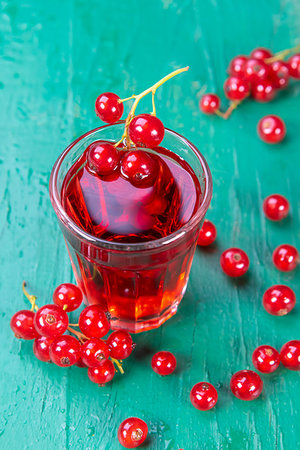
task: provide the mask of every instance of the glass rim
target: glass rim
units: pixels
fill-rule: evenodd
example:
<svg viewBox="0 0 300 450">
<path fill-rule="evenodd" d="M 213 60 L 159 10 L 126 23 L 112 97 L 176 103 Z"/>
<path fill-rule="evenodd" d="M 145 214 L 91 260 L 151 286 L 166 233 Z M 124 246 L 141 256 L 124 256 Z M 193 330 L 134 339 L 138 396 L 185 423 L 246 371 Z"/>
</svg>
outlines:
<svg viewBox="0 0 300 450">
<path fill-rule="evenodd" d="M 209 206 L 212 195 L 212 178 L 210 170 L 204 157 L 196 147 L 186 138 L 170 129 L 165 128 L 165 131 L 184 142 L 187 146 L 191 148 L 200 162 L 203 172 L 203 177 L 205 184 L 202 201 L 198 209 L 192 216 L 189 221 L 176 231 L 165 237 L 145 242 L 137 243 L 125 243 L 113 242 L 93 236 L 81 228 L 71 219 L 63 208 L 57 186 L 57 180 L 60 168 L 63 161 L 66 156 L 78 142 L 90 135 L 102 129 L 124 123 L 126 121 L 119 121 L 113 124 L 108 124 L 98 127 L 87 132 L 75 139 L 60 155 L 55 162 L 50 175 L 49 188 L 51 203 L 58 218 L 69 231 L 80 239 L 101 248 L 130 252 L 148 250 L 165 247 L 169 244 L 173 244 L 194 227 L 204 216 Z"/>
</svg>

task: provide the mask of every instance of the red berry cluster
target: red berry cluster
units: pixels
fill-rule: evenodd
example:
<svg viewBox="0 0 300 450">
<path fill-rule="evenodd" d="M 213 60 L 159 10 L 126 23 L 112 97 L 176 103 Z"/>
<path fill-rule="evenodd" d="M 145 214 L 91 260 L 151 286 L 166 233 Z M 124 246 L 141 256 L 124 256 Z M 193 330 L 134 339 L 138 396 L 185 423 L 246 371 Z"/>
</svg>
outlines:
<svg viewBox="0 0 300 450">
<path fill-rule="evenodd" d="M 28 294 L 23 283 L 23 291 L 32 304 L 32 310 L 23 310 L 15 313 L 11 319 L 10 326 L 16 337 L 28 340 L 34 339 L 33 352 L 38 359 L 45 362 L 52 362 L 61 367 L 67 367 L 73 365 L 77 365 L 81 367 L 87 367 L 90 380 L 102 386 L 113 379 L 116 370 L 114 363 L 123 374 L 123 370 L 120 361 L 131 355 L 134 346 L 130 333 L 121 330 L 112 332 L 106 340 L 102 339 L 110 330 L 109 314 L 97 305 L 86 306 L 80 314 L 78 324 L 69 324 L 69 319 L 67 313 L 75 310 L 81 305 L 83 298 L 81 290 L 76 286 L 70 283 L 64 283 L 57 287 L 53 294 L 53 303 L 38 308 L 35 301 L 36 297 Z M 67 330 L 76 336 L 64 334 Z M 80 331 L 75 330 L 72 326 L 78 326 Z"/>
</svg>

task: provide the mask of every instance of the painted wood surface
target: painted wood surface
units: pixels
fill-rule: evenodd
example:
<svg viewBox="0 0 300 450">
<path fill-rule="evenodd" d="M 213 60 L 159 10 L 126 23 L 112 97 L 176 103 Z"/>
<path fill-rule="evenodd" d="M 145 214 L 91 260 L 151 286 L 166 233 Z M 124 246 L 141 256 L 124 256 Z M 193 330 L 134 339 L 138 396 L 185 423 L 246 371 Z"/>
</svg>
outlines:
<svg viewBox="0 0 300 450">
<path fill-rule="evenodd" d="M 264 289 L 275 283 L 287 283 L 299 294 L 299 269 L 290 274 L 278 273 L 271 263 L 272 250 L 280 243 L 291 243 L 299 246 L 300 212 L 299 166 L 300 84 L 294 83 L 271 104 L 261 105 L 248 101 L 227 121 L 202 115 L 198 108 L 199 92 L 214 91 L 221 94 L 227 64 L 235 54 L 248 53 L 256 46 L 263 45 L 277 51 L 297 44 L 300 28 L 300 3 L 294 0 L 238 2 L 226 0 L 155 0 L 151 1 L 83 0 L 46 1 L 32 0 L 0 1 L 0 154 L 1 296 L 1 344 L 0 445 L 2 449 L 102 449 L 120 449 L 116 436 L 119 422 L 132 415 L 146 419 L 151 432 L 145 448 L 158 450 L 171 449 L 300 449 L 299 411 L 300 407 L 299 374 L 281 368 L 272 376 L 262 376 L 265 384 L 263 395 L 254 402 L 242 402 L 232 396 L 229 390 L 230 375 L 237 370 L 251 367 L 251 354 L 256 346 L 265 343 L 279 347 L 288 340 L 299 338 L 300 305 L 286 317 L 272 317 L 263 310 L 261 300 Z M 91 383 L 81 368 L 64 369 L 41 363 L 32 354 L 32 343 L 14 340 L 9 328 L 10 315 L 26 306 L 21 290 L 22 279 L 27 279 L 30 291 L 38 296 L 40 305 L 49 302 L 54 288 L 58 283 L 73 280 L 66 249 L 49 200 L 48 183 L 51 167 L 62 150 L 76 137 L 100 124 L 94 114 L 94 100 L 101 91 L 114 91 L 122 97 L 142 90 L 172 70 L 185 65 L 191 65 L 190 71 L 166 84 L 157 94 L 158 115 L 167 126 L 183 134 L 199 147 L 211 167 L 214 183 L 214 194 L 208 216 L 218 227 L 218 244 L 209 251 L 197 251 L 187 292 L 177 315 L 160 329 L 135 337 L 137 347 L 133 357 L 124 363 L 126 374 L 102 390 Z M 219 259 L 221 251 L 230 246 L 240 246 L 249 254 L 251 265 L 249 276 L 233 282 L 220 272 Z M 279 114 L 286 121 L 288 136 L 284 143 L 273 147 L 262 143 L 255 134 L 258 120 L 267 113 Z M 215 409 L 205 413 L 195 410 L 189 402 L 189 392 L 194 383 L 207 379 L 219 389 L 219 403 Z M 263 197 L 276 192 L 286 195 L 291 203 L 292 213 L 288 219 L 278 224 L 266 222 L 261 207 Z M 178 358 L 177 374 L 163 379 L 150 370 L 151 354 L 160 349 L 172 350 Z M 143 111 L 150 107 L 150 102 L 145 101 Z"/>
</svg>

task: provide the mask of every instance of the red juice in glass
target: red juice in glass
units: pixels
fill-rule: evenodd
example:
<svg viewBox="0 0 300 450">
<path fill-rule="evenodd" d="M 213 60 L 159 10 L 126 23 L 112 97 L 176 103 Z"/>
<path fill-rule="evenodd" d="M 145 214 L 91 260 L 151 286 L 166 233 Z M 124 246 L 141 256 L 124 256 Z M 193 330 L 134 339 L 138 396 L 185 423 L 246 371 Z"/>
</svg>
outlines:
<svg viewBox="0 0 300 450">
<path fill-rule="evenodd" d="M 88 304 L 100 304 L 111 313 L 113 329 L 122 328 L 134 333 L 157 327 L 175 313 L 185 291 L 199 231 L 211 198 L 211 176 L 205 161 L 196 148 L 183 137 L 167 129 L 163 143 L 154 149 L 142 148 L 137 151 L 147 153 L 157 168 L 155 179 L 149 186 L 134 185 L 122 173 L 119 167 L 109 176 L 100 176 L 88 168 L 86 148 L 95 140 L 117 143 L 123 124 L 105 126 L 84 135 L 68 147 L 55 164 L 51 175 L 50 186 L 51 200 L 58 217 L 65 238 L 76 279 L 84 294 Z M 121 162 L 128 150 L 121 146 L 119 150 Z"/>
</svg>

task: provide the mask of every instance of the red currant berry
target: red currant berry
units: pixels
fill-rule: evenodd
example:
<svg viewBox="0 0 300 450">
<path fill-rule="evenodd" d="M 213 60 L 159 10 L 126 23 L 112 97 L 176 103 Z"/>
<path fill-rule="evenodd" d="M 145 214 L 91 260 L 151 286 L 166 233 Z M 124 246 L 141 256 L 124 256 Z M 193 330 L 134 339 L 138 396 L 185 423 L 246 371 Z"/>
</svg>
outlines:
<svg viewBox="0 0 300 450">
<path fill-rule="evenodd" d="M 267 218 L 273 221 L 279 221 L 283 219 L 288 216 L 289 210 L 289 203 L 287 199 L 283 196 L 279 194 L 272 194 L 265 199 L 263 203 L 263 210 Z"/>
<path fill-rule="evenodd" d="M 238 398 L 242 400 L 249 401 L 258 398 L 262 391 L 263 387 L 263 382 L 260 377 L 257 373 L 251 370 L 241 370 L 234 374 L 231 379 L 230 383 L 230 387 L 233 394 Z"/>
<path fill-rule="evenodd" d="M 265 80 L 270 76 L 272 72 L 271 67 L 262 61 L 254 58 L 249 58 L 245 64 L 244 73 L 245 79 L 250 83 L 257 83 L 260 81 Z"/>
<path fill-rule="evenodd" d="M 228 72 L 230 76 L 239 76 L 243 77 L 245 72 L 245 65 L 248 59 L 247 57 L 243 55 L 239 55 L 232 59 L 228 68 Z"/>
<path fill-rule="evenodd" d="M 106 384 L 112 380 L 115 374 L 115 369 L 114 365 L 111 360 L 108 359 L 104 361 L 98 366 L 96 367 L 89 367 L 88 370 L 88 376 L 91 381 L 97 384 L 102 385 Z"/>
<path fill-rule="evenodd" d="M 131 355 L 134 346 L 131 335 L 127 331 L 119 330 L 114 332 L 107 338 L 107 344 L 110 350 L 112 357 L 116 359 L 121 360 L 125 359 Z"/>
<path fill-rule="evenodd" d="M 102 340 L 98 338 L 91 338 L 84 343 L 81 347 L 81 359 L 84 364 L 89 367 L 98 367 L 102 362 L 108 358 L 110 354 L 110 350 L 107 344 Z"/>
<path fill-rule="evenodd" d="M 106 313 L 100 306 L 96 305 L 92 305 L 85 308 L 81 313 L 79 317 L 79 327 L 84 335 L 90 338 L 95 337 L 100 338 L 106 335 L 110 329 L 110 324 Z"/>
<path fill-rule="evenodd" d="M 286 88 L 289 82 L 289 70 L 287 65 L 282 61 L 274 61 L 271 65 L 271 69 L 272 71 L 270 77 L 274 87 L 277 89 L 281 89 Z"/>
<path fill-rule="evenodd" d="M 50 346 L 53 342 L 53 338 L 51 338 L 43 336 L 39 336 L 34 340 L 33 347 L 33 352 L 36 357 L 40 360 L 44 362 L 50 362 L 50 359 L 51 361 L 49 350 L 50 352 Z"/>
<path fill-rule="evenodd" d="M 38 333 L 43 336 L 48 337 L 55 337 L 60 336 L 66 331 L 69 322 L 67 313 L 60 307 L 56 305 L 49 304 L 42 307 L 36 312 L 34 320 L 34 325 Z"/>
<path fill-rule="evenodd" d="M 60 336 L 55 338 L 50 346 L 50 357 L 52 362 L 59 366 L 64 367 L 70 366 L 76 364 L 80 359 L 80 348 L 81 346 L 79 341 L 74 337 L 69 335 Z"/>
<path fill-rule="evenodd" d="M 271 81 L 269 80 L 262 80 L 260 81 L 252 84 L 251 94 L 255 101 L 262 102 L 268 102 L 273 100 L 276 94 L 276 91 Z"/>
<path fill-rule="evenodd" d="M 120 155 L 118 150 L 111 144 L 106 142 L 100 141 L 94 141 L 87 149 L 87 163 L 88 167 L 91 171 L 104 176 L 112 174 L 118 166 Z"/>
<path fill-rule="evenodd" d="M 35 312 L 28 310 L 22 310 L 15 313 L 12 317 L 10 322 L 10 326 L 15 335 L 16 338 L 21 338 L 27 340 L 34 339 L 39 336 L 34 326 L 34 322 Z"/>
<path fill-rule="evenodd" d="M 297 250 L 294 246 L 288 244 L 284 244 L 279 246 L 274 250 L 273 255 L 273 262 L 277 269 L 286 272 L 294 270 L 299 262 L 299 254 Z"/>
<path fill-rule="evenodd" d="M 200 246 L 208 246 L 212 244 L 215 240 L 217 235 L 216 227 L 215 226 L 212 222 L 208 220 L 204 220 L 204 222 L 200 231 L 197 243 Z"/>
<path fill-rule="evenodd" d="M 120 425 L 118 431 L 118 439 L 121 445 L 126 448 L 135 448 L 140 446 L 145 440 L 147 436 L 148 432 L 148 427 L 146 423 L 142 420 L 138 418 L 134 417 L 130 417 L 123 421 Z"/>
<path fill-rule="evenodd" d="M 260 47 L 253 50 L 250 55 L 251 57 L 259 60 L 263 60 L 272 57 L 272 53 L 268 49 L 261 47 Z"/>
<path fill-rule="evenodd" d="M 209 410 L 215 406 L 217 402 L 218 398 L 218 394 L 214 386 L 207 382 L 202 382 L 195 384 L 190 393 L 190 398 L 191 402 L 195 408 L 204 411 Z"/>
<path fill-rule="evenodd" d="M 280 356 L 278 351 L 274 348 L 268 345 L 261 345 L 255 349 L 252 356 L 252 360 L 254 367 L 258 370 L 263 373 L 273 373 L 279 367 L 280 363 Z"/>
<path fill-rule="evenodd" d="M 65 283 L 58 286 L 54 291 L 53 296 L 53 303 L 62 308 L 67 312 L 75 311 L 81 304 L 83 299 L 82 291 L 76 285 L 69 283 Z"/>
<path fill-rule="evenodd" d="M 298 371 L 300 370 L 300 340 L 293 340 L 284 344 L 280 352 L 280 356 L 282 364 L 287 368 L 291 370 Z"/>
<path fill-rule="evenodd" d="M 144 145 L 150 148 L 158 146 L 163 141 L 165 129 L 163 124 L 157 117 L 150 114 L 142 114 L 133 118 L 129 126 L 129 136 L 132 141 L 137 145 Z"/>
<path fill-rule="evenodd" d="M 123 176 L 131 182 L 134 186 L 144 188 L 150 187 L 154 184 L 159 172 L 159 167 L 157 161 L 155 157 L 149 153 L 143 150 L 137 150 L 133 151 L 130 151 L 125 154 L 122 160 L 121 167 L 121 172 Z"/>
<path fill-rule="evenodd" d="M 296 302 L 296 298 L 295 294 L 293 290 L 287 286 L 283 285 L 274 285 L 266 290 L 263 296 L 263 305 L 266 311 L 272 315 L 281 316 L 288 314 L 295 306 Z"/>
<path fill-rule="evenodd" d="M 261 139 L 266 143 L 273 144 L 281 142 L 284 138 L 286 134 L 286 129 L 285 125 L 283 121 L 280 117 L 273 115 L 269 115 L 264 117 L 259 121 L 257 129 L 258 134 Z"/>
<path fill-rule="evenodd" d="M 287 62 L 287 64 L 289 71 L 290 76 L 297 79 L 300 79 L 300 54 L 296 54 L 292 56 L 291 56 Z"/>
<path fill-rule="evenodd" d="M 160 351 L 155 354 L 152 359 L 151 365 L 153 370 L 158 374 L 162 376 L 171 375 L 169 374 L 173 373 L 176 367 L 176 359 L 174 355 L 170 352 L 166 351 Z"/>
<path fill-rule="evenodd" d="M 101 120 L 107 123 L 111 124 L 117 122 L 122 116 L 124 109 L 123 103 L 120 101 L 120 97 L 113 93 L 104 93 L 99 96 L 98 97 L 95 104 L 96 113 Z"/>
<path fill-rule="evenodd" d="M 225 81 L 224 86 L 224 91 L 227 98 L 231 100 L 236 101 L 236 100 L 240 101 L 246 98 L 250 92 L 250 88 L 249 84 L 245 79 L 237 77 L 230 77 Z"/>
<path fill-rule="evenodd" d="M 242 250 L 238 248 L 230 248 L 223 252 L 220 259 L 220 263 L 223 270 L 228 276 L 233 277 L 239 277 L 245 274 L 249 267 L 249 259 L 246 253 Z"/>
<path fill-rule="evenodd" d="M 214 114 L 218 109 L 219 111 L 220 103 L 220 98 L 215 94 L 206 94 L 202 96 L 202 97 L 199 105 L 202 112 L 206 114 Z"/>
</svg>

